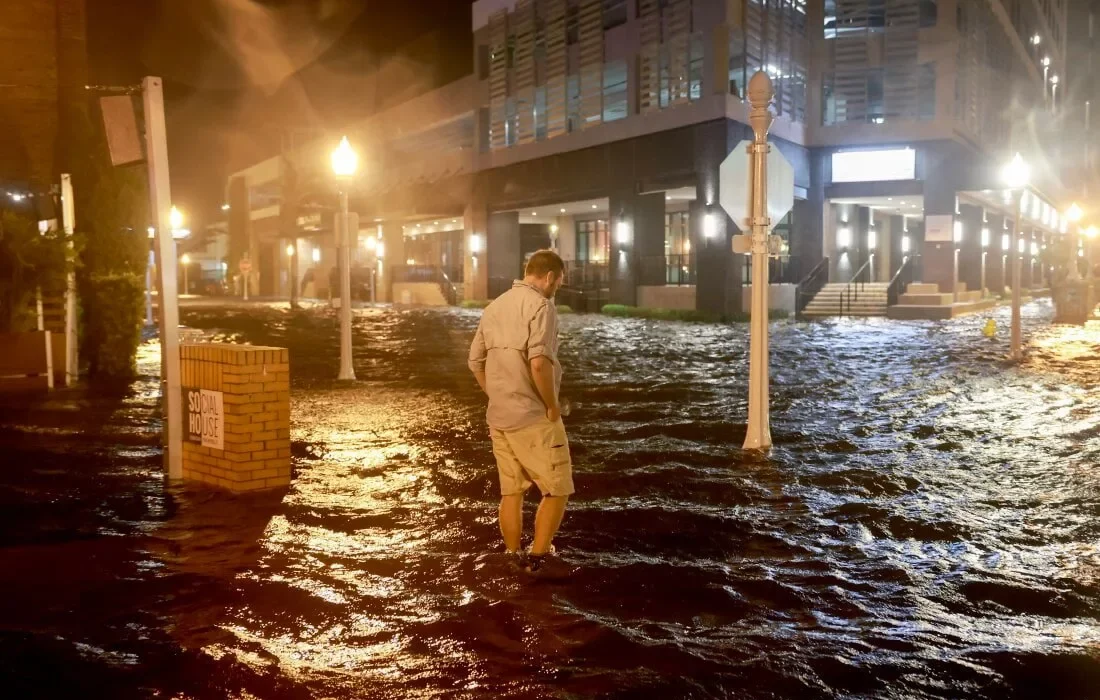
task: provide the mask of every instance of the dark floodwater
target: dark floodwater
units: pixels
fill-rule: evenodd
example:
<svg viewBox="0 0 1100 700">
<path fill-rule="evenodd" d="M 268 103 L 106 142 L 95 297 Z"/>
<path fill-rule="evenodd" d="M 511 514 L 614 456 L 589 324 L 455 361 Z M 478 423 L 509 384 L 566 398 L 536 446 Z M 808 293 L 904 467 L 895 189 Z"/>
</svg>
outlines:
<svg viewBox="0 0 1100 700">
<path fill-rule="evenodd" d="M 156 384 L 146 375 L 117 395 L 77 393 L 0 409 L 0 687 L 5 697 L 377 698 L 817 698 L 1100 697 L 1100 328 L 1049 327 L 1050 308 L 1041 301 L 1024 309 L 1031 356 L 1020 368 L 1005 366 L 1007 309 L 996 311 L 1002 337 L 984 340 L 979 317 L 944 323 L 835 322 L 773 325 L 773 451 L 767 459 L 743 455 L 747 328 L 563 317 L 564 393 L 578 405 L 569 421 L 579 488 L 558 540 L 559 551 L 580 570 L 567 581 L 526 583 L 483 555 L 497 549 L 495 474 L 478 396 L 464 357 L 478 315 L 462 311 L 363 311 L 356 321 L 358 385 L 335 387 L 337 331 L 331 316 L 272 310 L 191 310 L 183 320 L 228 339 L 289 346 L 292 356 L 295 478 L 289 493 L 245 498 L 163 483 L 156 441 Z M 157 369 L 153 347 L 142 354 L 145 373 Z"/>
</svg>

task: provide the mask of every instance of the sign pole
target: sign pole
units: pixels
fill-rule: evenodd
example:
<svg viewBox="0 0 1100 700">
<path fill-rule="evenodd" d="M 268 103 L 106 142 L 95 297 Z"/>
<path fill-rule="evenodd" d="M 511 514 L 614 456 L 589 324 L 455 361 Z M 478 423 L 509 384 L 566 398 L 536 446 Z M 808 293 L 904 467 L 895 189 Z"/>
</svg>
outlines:
<svg viewBox="0 0 1100 700">
<path fill-rule="evenodd" d="M 750 372 L 747 433 L 743 449 L 767 451 L 772 445 L 769 415 L 769 342 L 768 267 L 770 220 L 768 212 L 767 175 L 767 159 L 770 148 L 767 138 L 773 117 L 768 109 L 774 95 L 772 82 L 765 72 L 759 71 L 750 80 L 748 93 L 751 107 L 749 120 L 754 132 L 754 140 L 750 147 L 751 159 L 751 211 L 752 295 L 750 341 Z"/>
<path fill-rule="evenodd" d="M 352 239 L 350 228 L 350 222 L 347 186 L 341 188 L 340 196 L 341 212 L 341 223 L 337 242 L 341 254 L 339 260 L 341 306 L 340 311 L 340 362 L 338 379 L 342 381 L 351 381 L 356 379 L 352 358 L 352 319 L 350 285 L 350 243 Z"/>
<path fill-rule="evenodd" d="M 1015 193 L 1015 203 L 1013 235 L 1010 256 L 1012 267 L 1012 290 L 1010 359 L 1017 362 L 1022 358 L 1021 280 L 1021 268 L 1022 262 L 1019 247 L 1021 233 L 1020 228 L 1021 206 L 1023 191 L 1022 189 Z"/>
<path fill-rule="evenodd" d="M 66 336 L 65 385 L 70 386 L 76 382 L 78 375 L 78 353 L 77 342 L 78 338 L 76 312 L 77 299 L 76 295 L 75 272 L 70 268 L 67 278 L 65 302 L 65 332 Z M 75 228 L 75 204 L 70 174 L 61 174 L 61 192 L 63 229 L 67 239 L 70 252 L 73 248 L 73 236 Z"/>
<path fill-rule="evenodd" d="M 145 120 L 146 153 L 152 216 L 155 227 L 155 250 L 160 291 L 158 302 L 160 323 L 160 341 L 162 357 L 162 389 L 166 415 L 163 422 L 166 451 L 166 465 L 169 479 L 182 479 L 182 417 L 179 346 L 179 317 L 177 293 L 177 259 L 170 221 L 171 197 L 162 82 L 159 77 L 146 76 L 143 80 L 142 86 Z"/>
</svg>

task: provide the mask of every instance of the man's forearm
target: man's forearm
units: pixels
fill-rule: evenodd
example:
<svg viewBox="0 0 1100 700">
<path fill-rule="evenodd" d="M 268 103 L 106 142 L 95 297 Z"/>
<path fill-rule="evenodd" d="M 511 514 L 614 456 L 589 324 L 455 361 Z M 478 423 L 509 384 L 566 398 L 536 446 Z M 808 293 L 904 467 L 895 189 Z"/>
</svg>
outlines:
<svg viewBox="0 0 1100 700">
<path fill-rule="evenodd" d="M 530 365 L 534 382 L 539 394 L 548 410 L 558 411 L 557 397 L 554 388 L 554 370 L 553 363 L 545 357 L 540 356 L 530 360 Z"/>
<path fill-rule="evenodd" d="M 485 371 L 476 371 L 476 369 L 473 373 L 479 385 L 483 392 L 487 394 L 486 379 L 486 375 Z"/>
</svg>

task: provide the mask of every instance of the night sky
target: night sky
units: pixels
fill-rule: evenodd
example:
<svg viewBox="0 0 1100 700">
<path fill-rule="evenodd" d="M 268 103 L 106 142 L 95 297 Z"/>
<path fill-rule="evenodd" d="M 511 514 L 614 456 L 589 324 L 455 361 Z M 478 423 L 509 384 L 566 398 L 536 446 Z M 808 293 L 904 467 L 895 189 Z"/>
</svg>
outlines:
<svg viewBox="0 0 1100 700">
<path fill-rule="evenodd" d="M 227 174 L 276 153 L 282 130 L 289 127 L 335 128 L 372 112 L 373 100 L 363 88 L 363 77 L 378 63 L 392 58 L 399 47 L 437 32 L 449 58 L 443 64 L 443 83 L 468 73 L 472 62 L 469 0 L 88 0 L 90 81 L 101 84 L 132 84 L 148 73 L 165 78 L 173 199 L 190 214 L 193 227 L 218 219 Z"/>
</svg>

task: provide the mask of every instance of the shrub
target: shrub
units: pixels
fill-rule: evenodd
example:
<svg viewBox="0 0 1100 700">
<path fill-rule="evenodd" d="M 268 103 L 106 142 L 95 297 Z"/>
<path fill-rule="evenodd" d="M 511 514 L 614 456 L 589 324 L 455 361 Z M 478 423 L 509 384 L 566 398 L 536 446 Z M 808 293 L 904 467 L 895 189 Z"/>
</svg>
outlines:
<svg viewBox="0 0 1100 700">
<path fill-rule="evenodd" d="M 573 314 L 574 310 L 568 305 L 560 304 L 556 306 L 558 314 Z"/>
<path fill-rule="evenodd" d="M 462 308 L 467 309 L 483 309 L 489 305 L 490 301 L 488 300 L 464 300 L 458 305 Z"/>
<path fill-rule="evenodd" d="M 81 292 L 82 305 L 84 310 L 84 338 L 82 345 L 89 363 L 89 370 L 92 376 L 123 379 L 133 375 L 135 366 L 136 349 L 141 339 L 141 323 L 144 311 L 144 278 L 138 275 L 127 273 L 108 275 L 88 275 L 84 277 Z"/>
<path fill-rule="evenodd" d="M 33 307 L 37 292 L 40 288 L 45 296 L 63 296 L 68 272 L 71 268 L 72 260 L 67 240 L 63 233 L 56 231 L 40 234 L 37 222 L 28 216 L 11 211 L 4 211 L 0 217 L 0 332 L 18 332 L 36 329 L 37 323 Z"/>
</svg>

